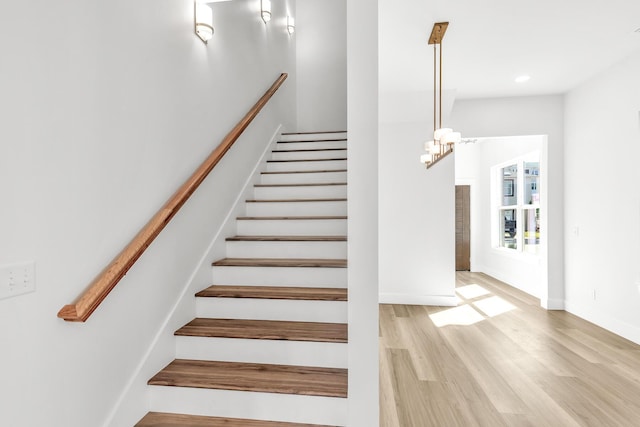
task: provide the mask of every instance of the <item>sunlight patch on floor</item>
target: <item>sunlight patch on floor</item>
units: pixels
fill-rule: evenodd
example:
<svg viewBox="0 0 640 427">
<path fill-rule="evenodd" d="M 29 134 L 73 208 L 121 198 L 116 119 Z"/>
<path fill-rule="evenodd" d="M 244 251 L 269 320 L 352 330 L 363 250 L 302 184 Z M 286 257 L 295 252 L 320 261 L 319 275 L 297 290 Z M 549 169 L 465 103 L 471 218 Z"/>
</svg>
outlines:
<svg viewBox="0 0 640 427">
<path fill-rule="evenodd" d="M 493 296 L 472 303 L 474 306 L 490 317 L 493 317 L 507 312 L 516 309 L 516 307 L 505 300 L 497 296 Z"/>
<path fill-rule="evenodd" d="M 436 327 L 441 327 L 451 325 L 455 325 L 468 326 L 484 320 L 484 317 L 472 307 L 468 305 L 461 305 L 463 306 L 456 307 L 435 313 L 430 315 L 430 317 Z"/>
<path fill-rule="evenodd" d="M 490 294 L 486 289 L 476 284 L 468 285 L 456 288 L 455 291 L 461 296 L 466 299 L 473 299 L 482 296 Z"/>
<path fill-rule="evenodd" d="M 476 284 L 471 284 L 455 288 L 457 304 L 457 307 L 446 309 L 430 315 L 431 321 L 438 327 L 453 325 L 463 326 L 472 325 L 486 319 L 491 318 L 516 309 L 516 307 L 504 299 L 496 296 L 488 290 L 481 286 Z"/>
</svg>

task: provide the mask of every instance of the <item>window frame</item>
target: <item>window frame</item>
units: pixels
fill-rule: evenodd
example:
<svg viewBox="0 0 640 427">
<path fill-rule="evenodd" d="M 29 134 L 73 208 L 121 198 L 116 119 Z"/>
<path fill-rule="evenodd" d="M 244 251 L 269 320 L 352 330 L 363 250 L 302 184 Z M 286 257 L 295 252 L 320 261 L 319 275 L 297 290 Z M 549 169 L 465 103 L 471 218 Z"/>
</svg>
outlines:
<svg viewBox="0 0 640 427">
<path fill-rule="evenodd" d="M 543 237 L 540 230 L 538 230 L 542 213 L 540 197 L 541 191 L 541 154 L 538 150 L 509 160 L 496 165 L 491 168 L 492 179 L 491 192 L 492 201 L 491 206 L 491 244 L 493 249 L 505 253 L 539 257 Z M 536 185 L 537 200 L 526 201 L 524 196 L 528 193 L 525 189 L 526 181 L 525 173 L 526 163 L 538 162 L 538 179 Z M 505 190 L 505 176 L 502 169 L 516 165 L 516 176 L 513 181 L 515 196 L 515 204 L 504 204 Z M 515 210 L 515 247 L 508 247 L 505 243 L 504 211 Z M 535 243 L 525 245 L 525 218 L 530 210 L 535 210 L 536 230 Z"/>
</svg>

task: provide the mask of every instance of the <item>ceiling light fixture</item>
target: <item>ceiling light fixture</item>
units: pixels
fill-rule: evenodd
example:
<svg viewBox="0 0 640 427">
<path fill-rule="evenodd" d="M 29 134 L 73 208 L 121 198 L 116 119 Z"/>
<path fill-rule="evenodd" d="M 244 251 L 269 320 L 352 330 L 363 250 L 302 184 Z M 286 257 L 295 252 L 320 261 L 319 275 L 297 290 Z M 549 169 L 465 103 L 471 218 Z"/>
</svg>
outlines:
<svg viewBox="0 0 640 427">
<path fill-rule="evenodd" d="M 445 157 L 453 152 L 454 145 L 462 140 L 460 132 L 453 132 L 453 128 L 442 128 L 442 40 L 449 24 L 447 21 L 434 24 L 428 43 L 434 45 L 434 69 L 433 122 L 434 131 L 433 140 L 426 142 L 424 147 L 427 152 L 420 157 L 420 161 L 426 165 L 427 169 Z M 437 48 L 439 45 L 439 61 L 437 55 Z"/>
<path fill-rule="evenodd" d="M 261 15 L 262 19 L 265 23 L 265 24 L 271 20 L 271 0 L 261 0 Z"/>
<path fill-rule="evenodd" d="M 201 3 L 196 0 L 194 2 L 194 17 L 195 33 L 206 45 L 211 38 L 212 38 L 214 31 L 212 20 L 212 10 L 207 4 Z"/>
<path fill-rule="evenodd" d="M 291 36 L 295 31 L 295 21 L 293 17 L 289 16 L 287 16 L 287 31 Z"/>
<path fill-rule="evenodd" d="M 522 83 L 530 80 L 531 77 L 528 75 L 523 75 L 516 77 L 515 80 L 516 83 Z"/>
</svg>

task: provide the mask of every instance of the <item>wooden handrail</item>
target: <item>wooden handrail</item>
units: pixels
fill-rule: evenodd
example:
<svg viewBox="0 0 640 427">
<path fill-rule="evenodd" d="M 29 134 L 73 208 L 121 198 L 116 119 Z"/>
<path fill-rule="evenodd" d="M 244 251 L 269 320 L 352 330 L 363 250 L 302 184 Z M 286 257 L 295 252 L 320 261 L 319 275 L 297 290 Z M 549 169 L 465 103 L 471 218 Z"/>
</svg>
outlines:
<svg viewBox="0 0 640 427">
<path fill-rule="evenodd" d="M 67 321 L 84 322 L 101 303 L 179 210 L 204 180 L 279 88 L 287 77 L 288 73 L 282 73 L 273 84 L 250 110 L 227 135 L 191 176 L 174 194 L 106 268 L 97 276 L 82 295 L 72 304 L 66 305 L 59 311 L 57 316 Z"/>
</svg>

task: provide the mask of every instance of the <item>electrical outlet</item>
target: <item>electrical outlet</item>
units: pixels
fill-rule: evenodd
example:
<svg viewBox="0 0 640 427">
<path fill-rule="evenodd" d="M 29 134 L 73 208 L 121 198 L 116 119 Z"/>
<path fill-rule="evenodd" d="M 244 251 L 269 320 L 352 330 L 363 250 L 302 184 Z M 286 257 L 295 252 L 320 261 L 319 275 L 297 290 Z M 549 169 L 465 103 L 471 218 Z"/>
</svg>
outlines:
<svg viewBox="0 0 640 427">
<path fill-rule="evenodd" d="M 594 301 L 597 299 L 597 294 L 596 289 L 593 289 L 592 292 L 592 297 Z"/>
<path fill-rule="evenodd" d="M 0 266 L 0 299 L 4 299 L 36 291 L 35 290 L 35 262 L 25 262 L 8 265 Z"/>
</svg>

